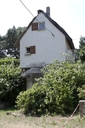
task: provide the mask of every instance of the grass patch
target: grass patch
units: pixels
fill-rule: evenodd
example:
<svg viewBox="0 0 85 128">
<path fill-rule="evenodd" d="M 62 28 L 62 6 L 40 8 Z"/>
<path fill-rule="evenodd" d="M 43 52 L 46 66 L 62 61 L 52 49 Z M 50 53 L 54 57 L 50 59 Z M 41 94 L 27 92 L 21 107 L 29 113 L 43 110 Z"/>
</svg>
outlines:
<svg viewBox="0 0 85 128">
<path fill-rule="evenodd" d="M 85 117 L 84 117 L 81 119 L 79 115 L 73 116 L 69 121 L 67 117 L 57 116 L 44 116 L 38 117 L 26 116 L 23 114 L 18 110 L 14 107 L 12 107 L 7 109 L 1 110 L 0 111 L 0 128 L 63 128 L 61 127 L 65 124 L 64 128 L 85 128 Z M 20 114 L 21 115 L 16 114 L 18 115 L 13 115 L 13 113 L 20 113 Z M 8 115 L 7 114 L 8 112 L 12 113 Z M 65 125 L 66 120 L 67 122 Z"/>
</svg>

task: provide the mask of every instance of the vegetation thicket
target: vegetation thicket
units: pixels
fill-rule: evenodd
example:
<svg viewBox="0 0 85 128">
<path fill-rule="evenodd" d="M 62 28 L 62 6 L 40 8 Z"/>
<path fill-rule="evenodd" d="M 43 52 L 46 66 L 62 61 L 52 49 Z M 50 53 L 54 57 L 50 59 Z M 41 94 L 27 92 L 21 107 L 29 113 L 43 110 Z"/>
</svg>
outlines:
<svg viewBox="0 0 85 128">
<path fill-rule="evenodd" d="M 42 70 L 43 75 L 44 76 L 36 80 L 36 84 L 34 84 L 32 88 L 26 91 L 25 90 L 25 83 L 24 79 L 21 78 L 21 70 L 19 66 L 19 59 L 10 58 L 13 57 L 19 58 L 19 49 L 14 47 L 14 44 L 16 41 L 26 28 L 24 27 L 22 28 L 20 27 L 16 29 L 14 25 L 13 28 L 8 30 L 6 35 L 4 36 L 0 36 L 0 102 L 8 102 L 13 105 L 16 100 L 17 105 L 19 108 L 23 108 L 25 113 L 34 114 L 34 115 L 39 114 L 62 114 L 71 113 L 74 109 L 77 104 L 78 104 L 79 98 L 81 99 L 85 99 L 85 37 L 81 36 L 79 49 L 76 50 L 76 54 L 77 58 L 76 62 L 67 61 L 65 62 L 61 62 L 55 61 L 55 62 L 48 65 Z M 8 55 L 12 57 L 6 58 L 4 57 L 8 56 Z M 17 96 L 17 101 L 16 99 Z"/>
<path fill-rule="evenodd" d="M 0 59 L 0 102 L 8 102 L 12 105 L 16 103 L 15 102 L 16 98 L 20 91 L 25 90 L 25 84 L 24 79 L 21 78 L 21 70 L 19 66 L 19 59 L 15 59 L 10 57 L 8 58 Z"/>
<path fill-rule="evenodd" d="M 81 88 L 85 83 L 85 64 L 80 62 L 77 62 L 75 63 L 67 61 L 68 62 L 60 62 L 56 61 L 53 63 L 48 65 L 43 69 L 42 74 L 43 72 L 43 77 L 38 79 L 36 83 L 37 84 L 34 84 L 32 88 L 26 91 L 22 92 L 18 95 L 16 103 L 19 108 L 23 108 L 25 113 L 34 114 L 62 114 L 71 113 L 74 109 L 78 103 L 79 101 L 78 92 L 79 94 L 78 88 Z"/>
<path fill-rule="evenodd" d="M 80 48 L 79 54 L 81 62 L 85 62 L 85 37 L 82 37 L 81 35 L 79 43 L 80 45 L 79 46 L 79 50 Z"/>
</svg>

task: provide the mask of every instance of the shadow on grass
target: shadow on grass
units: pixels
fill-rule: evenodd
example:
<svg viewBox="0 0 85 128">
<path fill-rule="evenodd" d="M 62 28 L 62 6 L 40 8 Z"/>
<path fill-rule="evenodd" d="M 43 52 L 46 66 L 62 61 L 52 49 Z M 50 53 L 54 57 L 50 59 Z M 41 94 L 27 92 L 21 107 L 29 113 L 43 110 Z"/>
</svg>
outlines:
<svg viewBox="0 0 85 128">
<path fill-rule="evenodd" d="M 14 106 L 10 106 L 10 107 L 0 109 L 2 111 L 18 111 L 19 109 L 18 108 Z"/>
</svg>

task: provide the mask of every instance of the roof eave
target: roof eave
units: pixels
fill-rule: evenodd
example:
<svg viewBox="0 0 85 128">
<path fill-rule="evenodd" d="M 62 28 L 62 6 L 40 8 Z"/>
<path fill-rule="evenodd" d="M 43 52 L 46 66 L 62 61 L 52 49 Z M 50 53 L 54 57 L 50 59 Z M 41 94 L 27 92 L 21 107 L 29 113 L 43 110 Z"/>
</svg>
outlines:
<svg viewBox="0 0 85 128">
<path fill-rule="evenodd" d="M 20 35 L 18 39 L 15 43 L 14 46 L 18 48 L 20 47 L 20 41 L 21 39 L 27 31 L 31 25 L 33 21 L 34 21 L 36 17 L 33 18 L 33 19 L 29 24 L 24 32 Z"/>
<path fill-rule="evenodd" d="M 66 36 L 65 36 L 71 49 L 75 49 L 75 47 L 71 38 L 69 38 Z"/>
</svg>

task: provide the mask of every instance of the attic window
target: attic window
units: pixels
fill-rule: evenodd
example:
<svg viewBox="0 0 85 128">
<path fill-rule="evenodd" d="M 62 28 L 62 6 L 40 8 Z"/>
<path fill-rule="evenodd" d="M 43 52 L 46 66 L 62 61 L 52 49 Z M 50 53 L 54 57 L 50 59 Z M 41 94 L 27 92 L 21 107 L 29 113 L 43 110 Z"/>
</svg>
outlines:
<svg viewBox="0 0 85 128">
<path fill-rule="evenodd" d="M 31 54 L 35 54 L 35 46 L 29 46 L 31 47 L 26 47 L 26 55 Z"/>
<path fill-rule="evenodd" d="M 38 21 L 37 23 L 33 23 L 32 26 L 32 27 L 33 32 L 34 30 L 38 30 Z"/>
<path fill-rule="evenodd" d="M 42 22 L 38 24 L 38 29 L 41 30 L 45 29 L 45 22 Z"/>
<path fill-rule="evenodd" d="M 33 23 L 32 26 L 32 31 L 37 30 L 44 30 L 45 28 L 45 22 L 35 22 L 37 23 Z"/>
</svg>

